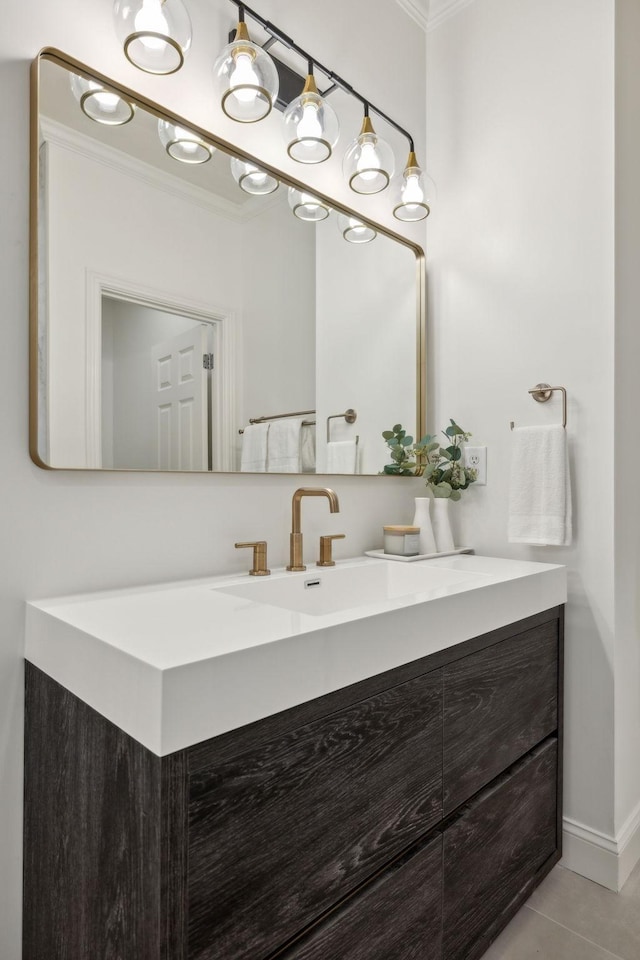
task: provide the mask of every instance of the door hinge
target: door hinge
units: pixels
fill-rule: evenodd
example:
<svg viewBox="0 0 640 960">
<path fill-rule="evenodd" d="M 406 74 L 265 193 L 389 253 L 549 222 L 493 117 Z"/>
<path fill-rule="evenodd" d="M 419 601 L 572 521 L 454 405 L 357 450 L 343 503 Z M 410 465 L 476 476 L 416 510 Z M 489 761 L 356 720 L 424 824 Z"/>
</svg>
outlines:
<svg viewBox="0 0 640 960">
<path fill-rule="evenodd" d="M 204 353 L 203 356 L 203 366 L 205 370 L 214 370 L 214 353 Z"/>
</svg>

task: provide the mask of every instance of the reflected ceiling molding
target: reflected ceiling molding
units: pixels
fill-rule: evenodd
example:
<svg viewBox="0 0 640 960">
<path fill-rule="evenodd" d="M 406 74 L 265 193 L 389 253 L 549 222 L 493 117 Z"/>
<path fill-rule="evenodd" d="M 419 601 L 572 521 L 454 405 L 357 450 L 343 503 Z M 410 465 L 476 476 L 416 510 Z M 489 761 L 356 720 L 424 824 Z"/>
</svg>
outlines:
<svg viewBox="0 0 640 960">
<path fill-rule="evenodd" d="M 140 159 L 97 141 L 49 118 L 40 117 L 41 139 L 100 163 L 147 184 L 165 193 L 193 203 L 197 207 L 206 209 L 233 222 L 246 222 L 264 210 L 265 206 L 261 204 L 259 209 L 245 210 L 246 205 L 237 205 L 226 199 L 183 180 L 179 177 L 153 166 Z"/>
</svg>

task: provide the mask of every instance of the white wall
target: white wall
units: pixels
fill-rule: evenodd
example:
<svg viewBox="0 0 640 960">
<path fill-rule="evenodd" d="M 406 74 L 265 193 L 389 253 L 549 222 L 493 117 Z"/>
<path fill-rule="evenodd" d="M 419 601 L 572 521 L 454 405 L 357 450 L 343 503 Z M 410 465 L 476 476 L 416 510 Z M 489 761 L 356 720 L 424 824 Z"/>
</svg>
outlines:
<svg viewBox="0 0 640 960">
<path fill-rule="evenodd" d="M 251 283 L 242 282 L 243 312 L 243 377 L 244 423 L 254 417 L 315 408 L 315 228 L 292 216 L 286 197 L 286 188 L 282 186 L 277 191 L 277 201 L 258 216 L 243 223 L 239 256 L 243 274 L 251 272 Z"/>
<path fill-rule="evenodd" d="M 230 322 L 240 323 L 242 291 L 239 256 L 241 224 L 217 217 L 209 210 L 168 191 L 56 143 L 47 144 L 49 260 L 49 361 L 50 403 L 49 434 L 50 463 L 56 466 L 76 466 L 88 463 L 84 415 L 87 386 L 86 313 L 94 278 L 99 277 L 116 288 L 151 296 L 215 315 L 234 317 Z M 189 231 L 182 229 L 188 217 Z M 97 312 L 100 308 L 99 297 L 95 302 Z"/>
<path fill-rule="evenodd" d="M 98 0 L 67 0 L 64 10 L 40 0 L 5 5 L 0 42 L 0 86 L 12 94 L 0 100 L 0 126 L 12 148 L 4 152 L 0 182 L 1 236 L 0 276 L 5 322 L 0 367 L 0 445 L 3 469 L 0 473 L 1 612 L 0 657 L 0 954 L 3 960 L 20 959 L 23 661 L 24 599 L 243 569 L 247 560 L 233 549 L 234 540 L 267 538 L 273 567 L 285 562 L 290 522 L 290 497 L 298 483 L 291 477 L 125 474 L 41 471 L 28 457 L 28 171 L 29 63 L 43 45 L 55 46 L 231 140 L 240 140 L 262 159 L 280 162 L 283 151 L 277 116 L 268 120 L 259 147 L 255 145 L 256 132 L 222 120 L 211 95 L 211 62 L 231 26 L 232 5 L 220 0 L 188 0 L 197 40 L 184 70 L 173 77 L 151 78 L 130 67 L 118 48 L 111 20 L 111 4 Z M 420 155 L 424 153 L 424 38 L 406 14 L 390 0 L 378 5 L 372 18 L 368 0 L 326 0 L 319 18 L 317 7 L 280 0 L 260 0 L 260 12 L 342 74 L 412 130 Z M 354 554 L 379 543 L 379 527 L 390 518 L 411 520 L 414 496 L 422 484 L 384 478 L 342 478 L 335 482 L 342 513 L 329 517 L 324 503 L 307 504 L 303 520 L 309 549 L 319 533 L 346 532 L 342 555 Z M 387 199 L 356 199 L 342 183 L 339 156 L 327 169 L 314 172 L 314 180 L 358 210 L 394 227 Z M 421 243 L 422 228 L 406 228 L 406 236 Z M 378 52 L 385 50 L 385 70 L 379 68 Z M 402 44 L 388 42 L 402 35 Z"/>
<path fill-rule="evenodd" d="M 382 235 L 364 245 L 345 243 L 334 223 L 329 219 L 317 225 L 317 242 L 317 401 L 318 419 L 317 454 L 318 470 L 326 469 L 326 418 L 349 408 L 355 409 L 359 418 L 354 424 L 332 419 L 330 431 L 332 441 L 352 440 L 359 435 L 358 473 L 378 473 L 391 459 L 381 433 L 400 421 L 411 433 L 416 431 L 416 368 L 415 345 L 416 317 L 416 258 L 411 250 Z"/>
<path fill-rule="evenodd" d="M 638 444 L 638 358 L 640 354 L 638 259 L 640 248 L 640 127 L 640 6 L 636 0 L 616 0 L 616 191 L 615 202 L 616 228 L 616 311 L 615 378 L 616 387 L 614 464 L 615 486 L 615 539 L 616 640 L 615 663 L 616 797 L 616 830 L 626 836 L 640 821 L 640 592 L 640 511 L 636 479 L 640 474 L 640 448 Z"/>
<path fill-rule="evenodd" d="M 623 822 L 640 797 L 638 778 L 637 511 L 635 504 L 635 451 L 624 465 L 613 454 L 637 433 L 637 288 L 638 186 L 637 95 L 624 68 L 627 123 L 635 120 L 623 173 L 634 185 L 634 207 L 615 236 L 624 230 L 626 272 L 618 274 L 620 289 L 625 288 L 627 319 L 614 351 L 614 0 L 478 0 L 428 34 L 428 161 L 439 190 L 437 210 L 429 221 L 428 238 L 433 412 L 440 426 L 450 415 L 474 433 L 475 441 L 488 444 L 488 486 L 470 491 L 458 516 L 463 538 L 481 552 L 567 563 L 570 591 L 566 625 L 566 684 L 565 815 L 569 832 L 568 861 L 574 865 L 572 839 L 582 826 L 593 843 L 617 847 Z M 511 418 L 520 424 L 558 422 L 560 398 L 541 407 L 526 392 L 539 381 L 565 385 L 569 395 L 568 428 L 573 475 L 574 541 L 570 548 L 530 548 L 506 543 Z M 614 562 L 614 505 L 630 568 L 613 592 L 622 564 Z M 629 432 L 619 429 L 613 383 L 627 370 L 625 409 Z M 627 636 L 622 637 L 614 615 L 621 588 L 627 597 Z M 619 700 L 619 675 L 627 669 L 628 695 Z"/>
</svg>

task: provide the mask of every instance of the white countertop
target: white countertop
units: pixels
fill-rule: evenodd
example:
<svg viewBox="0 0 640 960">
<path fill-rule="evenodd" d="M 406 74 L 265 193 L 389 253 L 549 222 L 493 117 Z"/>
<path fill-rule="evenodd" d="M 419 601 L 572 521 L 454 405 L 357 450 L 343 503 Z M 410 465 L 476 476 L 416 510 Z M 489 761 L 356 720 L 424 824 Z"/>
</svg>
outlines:
<svg viewBox="0 0 640 960">
<path fill-rule="evenodd" d="M 158 755 L 165 755 L 567 601 L 565 568 L 559 565 L 462 555 L 404 564 L 369 558 L 342 561 L 326 572 L 310 566 L 304 574 L 275 570 L 270 578 L 221 577 L 28 602 L 25 658 Z M 391 582 L 401 569 L 424 567 L 432 568 L 434 581 L 456 573 L 457 583 L 421 587 L 399 596 L 379 590 L 374 599 L 331 613 L 309 614 L 220 592 L 252 583 L 261 591 L 286 592 L 293 579 L 366 575 Z M 380 571 L 363 570 L 377 564 Z"/>
</svg>

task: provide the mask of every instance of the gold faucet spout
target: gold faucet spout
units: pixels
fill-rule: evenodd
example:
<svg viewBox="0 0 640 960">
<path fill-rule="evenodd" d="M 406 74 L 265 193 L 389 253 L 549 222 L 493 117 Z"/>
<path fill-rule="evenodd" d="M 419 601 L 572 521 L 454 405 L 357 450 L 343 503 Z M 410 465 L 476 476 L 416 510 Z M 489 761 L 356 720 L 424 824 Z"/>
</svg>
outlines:
<svg viewBox="0 0 640 960">
<path fill-rule="evenodd" d="M 303 562 L 303 541 L 301 529 L 301 502 L 304 497 L 325 497 L 329 502 L 329 508 L 331 513 L 339 512 L 339 502 L 336 494 L 331 488 L 299 488 L 294 492 L 292 500 L 292 528 L 290 538 L 290 563 L 286 569 L 290 571 L 303 571 L 307 569 Z"/>
</svg>

